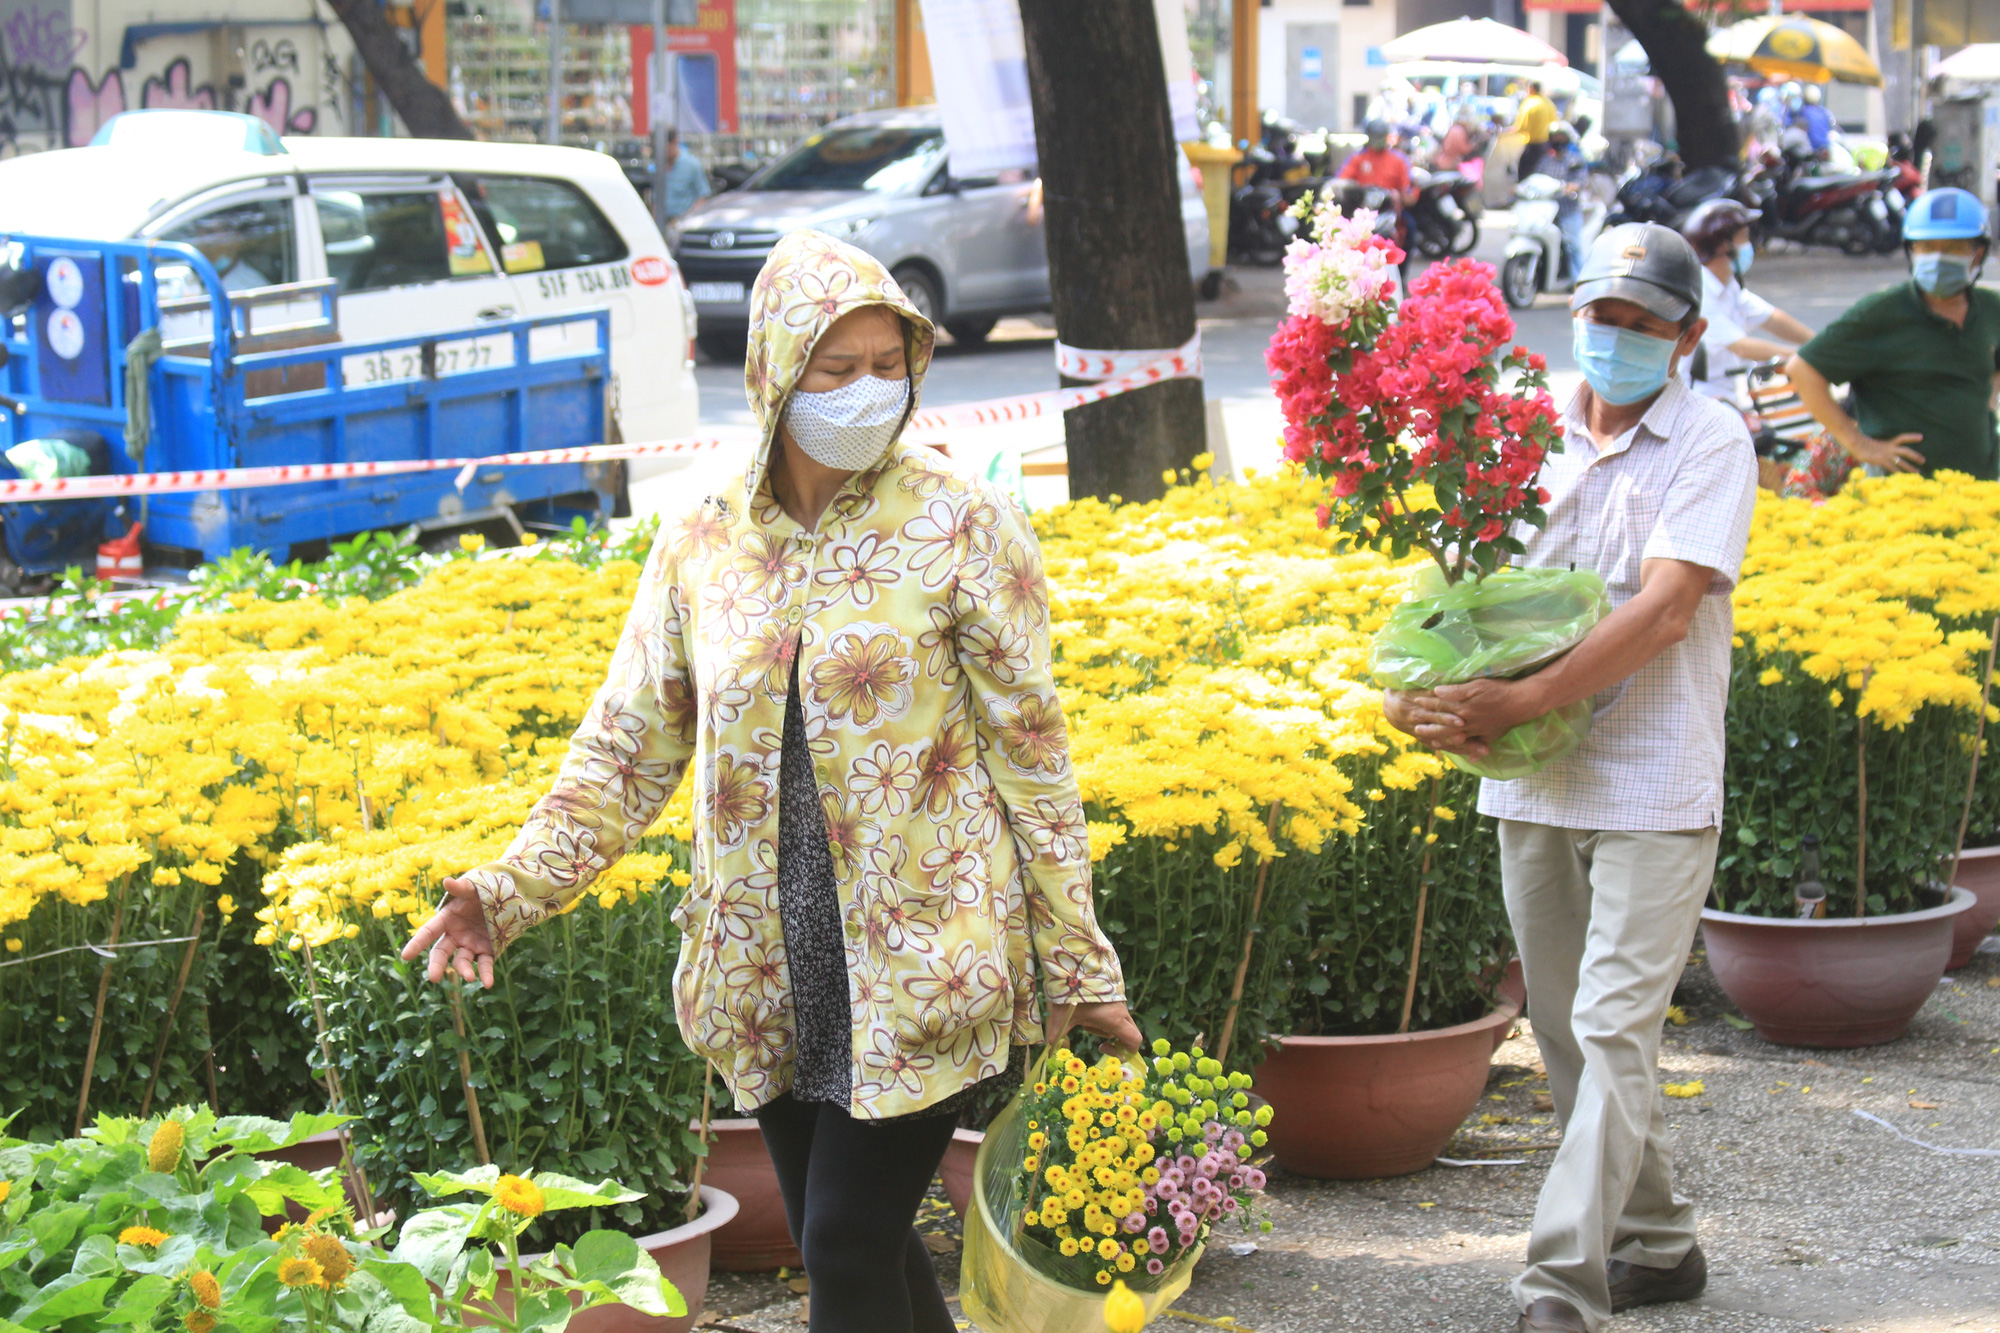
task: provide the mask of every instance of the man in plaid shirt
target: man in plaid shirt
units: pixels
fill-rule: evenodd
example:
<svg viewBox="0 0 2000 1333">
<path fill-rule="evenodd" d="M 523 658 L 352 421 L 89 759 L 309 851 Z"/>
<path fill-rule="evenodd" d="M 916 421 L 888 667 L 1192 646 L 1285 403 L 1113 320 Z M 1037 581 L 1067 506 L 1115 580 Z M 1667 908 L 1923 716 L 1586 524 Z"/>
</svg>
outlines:
<svg viewBox="0 0 2000 1333">
<path fill-rule="evenodd" d="M 1522 529 L 1526 566 L 1596 568 L 1614 609 L 1573 651 L 1531 676 L 1386 695 L 1389 720 L 1435 748 L 1477 756 L 1514 725 L 1580 699 L 1592 699 L 1593 727 L 1578 749 L 1529 778 L 1484 782 L 1479 811 L 1498 820 L 1504 892 L 1527 980 L 1531 1018 L 1565 1136 L 1538 1200 L 1525 1271 L 1514 1285 L 1522 1333 L 1595 1333 L 1613 1313 L 1647 1303 L 1691 1299 L 1706 1289 L 1706 1263 L 1694 1237 L 1692 1204 L 1675 1190 L 1655 1070 L 1662 1025 L 1713 877 L 1721 812 L 1725 715 L 1732 635 L 1731 594 L 1745 550 L 1755 494 L 1755 456 L 1739 413 L 1694 393 L 1673 373 L 1701 340 L 1700 263 L 1682 236 L 1654 224 L 1616 227 L 1596 240 L 1573 296 L 1575 353 L 1587 380 L 1566 409 L 1564 452 L 1550 456 L 1539 481 L 1550 493 L 1546 529 Z"/>
</svg>

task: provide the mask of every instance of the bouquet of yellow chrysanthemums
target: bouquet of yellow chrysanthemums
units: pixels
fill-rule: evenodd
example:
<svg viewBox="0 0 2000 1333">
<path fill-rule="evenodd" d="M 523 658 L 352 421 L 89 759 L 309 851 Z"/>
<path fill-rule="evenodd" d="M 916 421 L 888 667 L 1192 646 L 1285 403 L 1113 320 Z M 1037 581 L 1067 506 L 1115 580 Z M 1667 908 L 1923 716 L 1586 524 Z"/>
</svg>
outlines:
<svg viewBox="0 0 2000 1333">
<path fill-rule="evenodd" d="M 1150 1064 L 1128 1064 L 1109 1054 L 1093 1066 L 1067 1049 L 1055 1051 L 1023 1101 L 1027 1146 L 1014 1190 L 1020 1202 L 1017 1238 L 1054 1253 L 1050 1275 L 1107 1286 L 1117 1277 L 1141 1291 L 1201 1243 L 1216 1223 L 1236 1217 L 1249 1226 L 1249 1207 L 1265 1176 L 1251 1161 L 1264 1145 L 1271 1107 L 1250 1108 L 1248 1074 L 1227 1074 L 1199 1050 L 1176 1052 L 1161 1039 Z"/>
</svg>

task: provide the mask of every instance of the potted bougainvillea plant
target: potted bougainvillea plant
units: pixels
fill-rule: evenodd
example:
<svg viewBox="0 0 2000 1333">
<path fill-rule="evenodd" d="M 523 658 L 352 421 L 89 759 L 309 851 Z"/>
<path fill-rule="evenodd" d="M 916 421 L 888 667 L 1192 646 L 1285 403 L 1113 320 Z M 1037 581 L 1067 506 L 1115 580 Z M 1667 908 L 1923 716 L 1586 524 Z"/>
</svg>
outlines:
<svg viewBox="0 0 2000 1333">
<path fill-rule="evenodd" d="M 1489 267 L 1467 259 L 1431 267 L 1397 303 L 1395 269 L 1402 256 L 1363 210 L 1349 219 L 1322 205 L 1286 258 L 1289 314 L 1266 353 L 1286 418 L 1286 455 L 1327 486 L 1318 521 L 1397 559 L 1412 557 L 1409 593 L 1375 637 L 1370 664 L 1377 684 L 1409 689 L 1535 670 L 1576 643 L 1605 612 L 1605 591 L 1595 573 L 1510 568 L 1523 549 L 1515 525 L 1545 522 L 1538 470 L 1561 438 L 1542 359 L 1510 344 L 1514 331 Z M 1405 855 L 1377 858 L 1307 910 L 1307 938 L 1323 942 L 1294 964 L 1292 1028 L 1256 1071 L 1256 1088 L 1278 1112 L 1269 1135 L 1278 1164 L 1297 1174 L 1331 1178 L 1387 1177 L 1421 1169 L 1433 1161 L 1478 1101 L 1496 1045 L 1519 1012 L 1520 990 L 1498 887 L 1492 828 L 1472 811 L 1475 775 L 1511 777 L 1534 771 L 1577 744 L 1589 719 L 1587 703 L 1515 728 L 1480 761 L 1409 750 L 1383 765 L 1369 837 L 1403 844 Z M 1331 999 L 1354 991 L 1357 976 L 1327 969 L 1359 934 L 1382 939 L 1371 968 L 1396 971 L 1388 1004 L 1353 1013 Z M 1483 1001 L 1448 1013 L 1416 1008 L 1415 997 L 1434 993 L 1439 968 L 1463 972 L 1447 990 L 1470 991 Z M 1411 787 L 1418 769 L 1432 774 L 1417 820 L 1392 789 Z M 1434 1026 L 1411 1030 L 1422 1011 Z"/>
<path fill-rule="evenodd" d="M 1294 240 L 1285 260 L 1289 315 L 1266 352 L 1286 421 L 1285 456 L 1329 484 L 1319 520 L 1399 559 L 1419 550 L 1431 558 L 1413 571 L 1410 595 L 1377 637 L 1371 663 L 1379 685 L 1407 689 L 1529 673 L 1571 648 L 1608 610 L 1602 582 L 1592 571 L 1508 568 L 1507 559 L 1525 552 L 1514 526 L 1544 524 L 1547 493 L 1535 483 L 1546 454 L 1562 447 L 1543 357 L 1509 344 L 1515 332 L 1490 266 L 1468 258 L 1433 266 L 1417 278 L 1399 309 L 1395 299 L 1395 266 L 1403 256 L 1364 209 L 1347 218 L 1323 203 L 1311 215 L 1311 239 Z M 1452 756 L 1458 767 L 1507 779 L 1535 771 L 1575 746 L 1589 725 L 1589 704 L 1583 700 L 1499 737 L 1482 761 Z"/>
</svg>

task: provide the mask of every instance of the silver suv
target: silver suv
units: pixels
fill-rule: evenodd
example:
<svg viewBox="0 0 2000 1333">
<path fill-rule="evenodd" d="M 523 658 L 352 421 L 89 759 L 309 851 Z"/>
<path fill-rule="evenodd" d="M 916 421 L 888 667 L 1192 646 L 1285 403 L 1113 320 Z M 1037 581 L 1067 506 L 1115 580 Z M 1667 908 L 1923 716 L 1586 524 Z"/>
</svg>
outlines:
<svg viewBox="0 0 2000 1333">
<path fill-rule="evenodd" d="M 740 358 L 749 315 L 748 293 L 770 250 L 785 232 L 810 227 L 857 245 L 888 267 L 912 303 L 963 344 L 980 343 L 1003 316 L 1049 309 L 1050 287 L 1037 182 L 1029 170 L 971 179 L 952 176 L 939 111 L 933 105 L 868 112 L 834 122 L 752 177 L 740 189 L 702 200 L 682 216 L 671 238 L 675 258 L 699 312 L 699 343 L 716 360 Z M 1195 173 L 1182 170 L 1180 203 L 1190 274 L 1198 283 L 1208 269 L 1208 226 Z"/>
</svg>

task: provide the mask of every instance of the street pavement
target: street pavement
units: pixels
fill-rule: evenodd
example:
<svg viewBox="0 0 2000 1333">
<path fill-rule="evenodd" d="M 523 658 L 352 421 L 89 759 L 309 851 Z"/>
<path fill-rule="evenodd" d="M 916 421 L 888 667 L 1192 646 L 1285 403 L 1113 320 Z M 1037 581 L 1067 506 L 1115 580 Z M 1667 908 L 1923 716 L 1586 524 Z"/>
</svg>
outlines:
<svg viewBox="0 0 2000 1333">
<path fill-rule="evenodd" d="M 1243 468 L 1271 469 L 1278 461 L 1282 422 L 1263 361 L 1264 346 L 1284 313 L 1283 277 L 1280 268 L 1232 268 L 1222 296 L 1196 305 L 1202 337 L 1205 396 L 1220 403 L 1229 462 L 1240 477 Z M 1053 320 L 1042 315 L 1004 320 L 984 346 L 962 348 L 943 338 L 923 388 L 923 404 L 934 407 L 1056 389 Z M 1860 297 L 1902 278 L 1901 256 L 1857 259 L 1824 250 L 1769 250 L 1757 258 L 1748 286 L 1815 329 L 1823 327 Z M 1553 388 L 1561 400 L 1579 381 L 1571 352 L 1570 320 L 1565 297 L 1550 295 L 1516 316 L 1519 341 L 1548 358 Z M 703 356 L 697 366 L 703 428 L 750 443 L 755 423 L 745 398 L 741 366 L 716 363 Z M 1022 424 L 954 432 L 953 452 L 977 460 L 1003 447 L 1060 459 L 1062 420 L 1052 417 Z M 655 465 L 635 469 L 635 507 L 640 515 L 665 502 L 684 482 Z M 1475 257 L 1498 268 L 1512 221 L 1506 211 L 1487 212 Z M 1038 508 L 1067 498 L 1066 484 L 1061 477 L 1030 478 L 1029 499 Z"/>
<path fill-rule="evenodd" d="M 1736 1016 L 1697 951 L 1676 997 L 1690 1021 L 1668 1028 L 1659 1066 L 1661 1083 L 1703 1082 L 1700 1096 L 1665 1101 L 1679 1187 L 1693 1200 L 1712 1275 L 1708 1292 L 1696 1302 L 1635 1311 L 1612 1320 L 1608 1333 L 1981 1333 L 2000 1329 L 2000 941 L 1988 941 L 1988 951 L 1942 983 L 1905 1038 L 1869 1049 L 1832 1051 L 1775 1047 L 1728 1021 Z M 1385 1181 L 1315 1182 L 1274 1171 L 1268 1193 L 1273 1230 L 1237 1256 L 1218 1232 L 1187 1293 L 1153 1329 L 1231 1328 L 1238 1333 L 1400 1333 L 1403 1329 L 1512 1333 L 1515 1313 L 1505 1285 L 1520 1268 L 1537 1193 L 1559 1141 L 1527 1022 L 1497 1053 L 1485 1096 L 1445 1154 L 1459 1160 L 1521 1160 L 1520 1166 L 1435 1167 Z M 707 1325 L 727 1333 L 798 1333 L 806 1280 L 796 1274 L 717 1275 L 710 1286 Z M 935 1188 L 919 1223 L 935 1253 L 948 1296 L 956 1293 L 959 1226 Z M 1854 1113 L 1866 1110 L 1933 1147 L 1984 1150 L 1988 1156 L 1952 1155 L 1916 1145 Z"/>
</svg>

